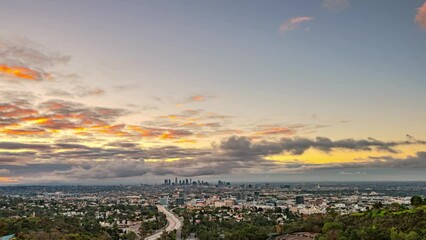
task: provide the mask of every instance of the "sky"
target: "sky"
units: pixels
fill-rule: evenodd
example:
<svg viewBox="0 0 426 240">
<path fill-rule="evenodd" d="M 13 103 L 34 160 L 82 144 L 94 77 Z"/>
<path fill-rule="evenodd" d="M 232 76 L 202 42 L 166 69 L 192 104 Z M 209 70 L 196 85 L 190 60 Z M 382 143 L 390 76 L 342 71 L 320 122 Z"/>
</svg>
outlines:
<svg viewBox="0 0 426 240">
<path fill-rule="evenodd" d="M 236 182 L 257 181 L 426 181 L 426 23 L 426 0 L 311 0 L 257 1 L 252 0 L 212 1 L 59 0 L 0 0 L 0 184 L 123 184 L 160 183 L 165 179 L 177 177 L 214 181 L 220 179 Z"/>
</svg>

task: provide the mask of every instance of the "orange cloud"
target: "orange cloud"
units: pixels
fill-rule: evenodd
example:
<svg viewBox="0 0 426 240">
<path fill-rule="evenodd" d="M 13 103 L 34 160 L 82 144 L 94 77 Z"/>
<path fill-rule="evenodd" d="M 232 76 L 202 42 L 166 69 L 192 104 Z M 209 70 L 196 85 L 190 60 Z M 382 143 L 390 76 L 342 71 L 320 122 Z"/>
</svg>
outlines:
<svg viewBox="0 0 426 240">
<path fill-rule="evenodd" d="M 22 108 L 21 107 L 14 104 L 10 104 L 6 103 L 7 104 L 0 104 L 0 117 L 4 117 L 2 118 L 9 117 L 20 117 L 33 115 L 38 113 L 38 111 L 32 109 Z"/>
<path fill-rule="evenodd" d="M 15 179 L 14 179 L 7 177 L 0 177 L 0 183 L 14 183 L 19 182 Z"/>
<path fill-rule="evenodd" d="M 139 133 L 137 134 L 140 136 L 148 137 L 153 136 L 153 134 L 151 130 L 143 128 L 139 126 L 131 125 L 128 126 L 129 130 Z"/>
<path fill-rule="evenodd" d="M 130 134 L 124 130 L 126 126 L 125 124 L 119 124 L 117 125 L 111 125 L 101 126 L 99 130 L 98 131 L 99 133 L 108 134 L 119 136 L 129 136 Z"/>
<path fill-rule="evenodd" d="M 127 129 L 134 133 L 130 133 L 133 135 L 136 133 L 137 136 L 146 137 L 150 137 L 157 138 L 165 140 L 172 139 L 176 139 L 181 138 L 192 135 L 193 133 L 189 131 L 183 130 L 179 130 L 164 128 L 148 128 L 132 125 L 128 125 Z"/>
<path fill-rule="evenodd" d="M 147 127 L 130 125 L 123 123 L 114 123 L 117 117 L 128 113 L 126 110 L 95 107 L 87 107 L 81 104 L 64 101 L 57 101 L 53 100 L 42 103 L 37 106 L 33 106 L 28 102 L 21 102 L 0 104 L 0 134 L 14 136 L 37 136 L 57 134 L 67 134 L 72 133 L 80 135 L 89 136 L 98 134 L 121 137 L 141 137 L 154 138 L 166 140 L 174 139 L 179 139 L 194 135 L 193 131 L 186 128 L 200 128 L 204 126 L 213 127 L 219 127 L 220 123 L 193 123 L 190 115 L 198 114 L 199 110 L 186 110 L 176 118 L 184 118 L 185 121 L 174 124 L 166 124 L 169 126 L 157 127 Z M 173 119 L 173 115 L 166 117 Z"/>
<path fill-rule="evenodd" d="M 190 99 L 192 101 L 204 101 L 206 98 L 204 96 L 200 95 L 193 95 L 195 96 L 191 96 Z"/>
<path fill-rule="evenodd" d="M 313 17 L 305 16 L 298 16 L 300 17 L 295 17 L 290 19 L 280 25 L 279 30 L 281 32 L 286 32 L 294 30 L 298 27 L 301 23 L 313 20 L 314 19 Z"/>
<path fill-rule="evenodd" d="M 5 112 L 1 114 L 1 116 L 6 117 L 18 117 L 27 116 L 35 114 L 39 113 L 38 112 L 38 111 L 30 109 L 14 109 L 13 111 Z"/>
<path fill-rule="evenodd" d="M 193 139 L 181 139 L 173 142 L 176 143 L 184 143 L 193 144 L 197 143 L 197 141 Z"/>
<path fill-rule="evenodd" d="M 173 134 L 168 131 L 164 132 L 160 137 L 160 139 L 174 139 L 175 137 Z"/>
<path fill-rule="evenodd" d="M 266 129 L 262 131 L 256 133 L 255 135 L 291 135 L 295 134 L 296 131 L 291 129 L 286 128 L 282 128 L 276 127 L 278 128 L 272 128 Z"/>
<path fill-rule="evenodd" d="M 417 13 L 415 17 L 415 21 L 425 30 L 426 30 L 426 1 L 421 7 L 417 8 Z"/>
<path fill-rule="evenodd" d="M 8 76 L 22 79 L 26 80 L 37 81 L 41 79 L 41 75 L 44 75 L 39 72 L 28 68 L 16 66 L 8 66 L 3 64 L 1 65 L 0 66 L 0 75 L 4 75 Z"/>
<path fill-rule="evenodd" d="M 2 129 L 4 130 L 0 130 L 0 132 L 1 132 L 8 135 L 25 135 L 29 136 L 36 135 L 43 135 L 47 134 L 44 130 L 40 129 Z"/>
</svg>

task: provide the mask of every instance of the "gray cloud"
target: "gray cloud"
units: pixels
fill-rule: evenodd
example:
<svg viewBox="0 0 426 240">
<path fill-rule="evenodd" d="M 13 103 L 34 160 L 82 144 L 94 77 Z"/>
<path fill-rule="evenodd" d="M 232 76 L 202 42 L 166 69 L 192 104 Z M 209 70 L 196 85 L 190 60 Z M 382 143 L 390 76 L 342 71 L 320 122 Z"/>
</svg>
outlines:
<svg viewBox="0 0 426 240">
<path fill-rule="evenodd" d="M 375 157 L 371 157 L 367 159 L 361 159 L 356 162 L 341 163 L 319 164 L 314 164 L 294 163 L 292 168 L 302 171 L 324 170 L 343 169 L 380 169 L 384 168 L 407 169 L 421 169 L 426 168 L 426 152 L 417 152 L 416 155 L 403 158 L 394 158 L 389 156 Z M 283 166 L 288 167 L 288 164 Z"/>
<path fill-rule="evenodd" d="M 4 79 L 20 79 L 24 80 L 28 78 L 39 81 L 50 79 L 52 78 L 52 74 L 48 70 L 57 65 L 69 62 L 70 58 L 69 56 L 65 56 L 59 53 L 48 51 L 39 45 L 28 40 L 20 38 L 22 39 L 0 39 L 0 65 L 4 68 L 22 68 L 23 73 L 31 77 L 24 77 L 16 75 L 8 75 L 0 74 L 0 77 Z"/>
<path fill-rule="evenodd" d="M 137 85 L 117 85 L 112 87 L 114 91 L 119 92 L 130 90 L 134 90 L 140 87 Z"/>
<path fill-rule="evenodd" d="M 23 66 L 35 65 L 41 67 L 51 67 L 57 64 L 64 64 L 70 61 L 71 57 L 69 56 L 65 56 L 59 53 L 55 52 L 50 52 L 45 49 L 39 45 L 26 39 L 15 39 L 11 40 L 7 39 L 0 39 L 0 59 L 4 62 L 11 63 L 15 65 L 25 65 Z"/>
<path fill-rule="evenodd" d="M 49 89 L 45 94 L 46 96 L 53 97 L 69 98 L 73 98 L 75 97 L 74 94 L 71 93 L 67 91 L 60 89 Z"/>
<path fill-rule="evenodd" d="M 73 178 L 94 179 L 117 178 L 141 176 L 151 171 L 146 167 L 143 160 L 138 160 L 136 161 L 120 161 L 106 162 L 101 164 L 95 165 L 89 168 L 85 168 L 81 166 L 72 167 L 70 170 L 64 171 L 55 171 L 55 173 L 61 175 Z"/>
<path fill-rule="evenodd" d="M 307 150 L 311 148 L 326 152 L 330 152 L 335 149 L 345 149 L 357 151 L 370 151 L 374 149 L 387 152 L 394 153 L 398 152 L 393 148 L 401 145 L 422 144 L 426 144 L 426 142 L 417 140 L 415 141 L 387 142 L 381 141 L 371 138 L 364 140 L 345 139 L 341 140 L 336 140 L 334 141 L 325 137 L 317 137 L 316 139 L 300 138 L 299 137 L 293 138 L 284 138 L 280 140 L 272 142 L 270 141 L 264 141 L 253 143 L 248 137 L 239 137 L 233 136 L 221 142 L 220 146 L 223 150 L 228 151 L 230 155 L 253 156 L 263 156 L 277 154 L 284 152 L 296 155 L 302 154 Z"/>
<path fill-rule="evenodd" d="M 72 91 L 68 91 L 61 89 L 48 89 L 45 94 L 45 95 L 50 97 L 71 98 L 97 96 L 101 96 L 105 94 L 106 92 L 104 89 L 96 87 L 95 88 L 84 86 L 76 86 Z"/>
<path fill-rule="evenodd" d="M 405 158 L 393 158 L 389 156 L 359 160 L 347 163 L 311 164 L 296 160 L 284 162 L 279 162 L 265 159 L 269 156 L 282 153 L 297 155 L 302 153 L 311 148 L 326 152 L 330 152 L 336 149 L 344 149 L 356 151 L 369 151 L 376 149 L 391 153 L 395 152 L 394 148 L 401 145 L 414 144 L 426 144 L 422 141 L 415 140 L 396 142 L 386 142 L 373 139 L 359 140 L 350 139 L 336 140 L 320 137 L 315 139 L 299 138 L 286 138 L 276 141 L 254 141 L 246 137 L 231 136 L 210 148 L 202 149 L 184 148 L 173 146 L 142 148 L 137 144 L 130 142 L 110 142 L 101 147 L 91 147 L 74 141 L 70 143 L 59 142 L 54 144 L 44 144 L 38 143 L 28 144 L 9 142 L 0 142 L 0 149 L 3 149 L 0 169 L 8 169 L 14 174 L 18 171 L 24 174 L 34 174 L 34 171 L 25 171 L 25 167 L 30 168 L 35 166 L 41 172 L 47 172 L 56 179 L 97 179 L 138 177 L 146 174 L 163 175 L 170 174 L 189 177 L 194 176 L 238 173 L 273 172 L 277 173 L 315 171 L 320 170 L 372 168 L 426 168 L 426 152 L 420 152 L 416 155 Z M 26 150 L 25 160 L 19 158 L 12 150 Z M 48 160 L 50 164 L 40 163 Z M 167 159 L 177 159 L 171 162 Z M 33 162 L 41 162 L 37 165 Z"/>
<path fill-rule="evenodd" d="M 74 94 L 78 97 L 83 97 L 96 96 L 100 96 L 105 94 L 105 90 L 101 88 L 94 88 L 83 86 L 79 86 L 74 89 Z"/>
<path fill-rule="evenodd" d="M 42 144 L 30 144 L 26 143 L 8 142 L 0 142 L 0 149 L 14 150 L 23 149 L 42 150 L 49 149 L 50 147 L 50 145 Z"/>
</svg>

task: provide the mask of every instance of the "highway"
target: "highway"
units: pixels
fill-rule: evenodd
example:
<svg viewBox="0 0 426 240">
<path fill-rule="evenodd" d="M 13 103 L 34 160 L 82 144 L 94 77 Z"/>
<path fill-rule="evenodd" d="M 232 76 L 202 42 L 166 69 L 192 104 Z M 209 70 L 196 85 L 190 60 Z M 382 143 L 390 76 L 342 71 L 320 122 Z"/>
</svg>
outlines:
<svg viewBox="0 0 426 240">
<path fill-rule="evenodd" d="M 160 205 L 156 205 L 156 206 L 158 210 L 159 211 L 165 214 L 168 222 L 166 227 L 161 229 L 157 232 L 154 234 L 150 236 L 145 238 L 145 240 L 155 240 L 159 238 L 163 232 L 164 231 L 169 232 L 180 229 L 182 227 L 182 223 L 180 219 L 175 215 L 166 209 L 164 206 Z"/>
</svg>

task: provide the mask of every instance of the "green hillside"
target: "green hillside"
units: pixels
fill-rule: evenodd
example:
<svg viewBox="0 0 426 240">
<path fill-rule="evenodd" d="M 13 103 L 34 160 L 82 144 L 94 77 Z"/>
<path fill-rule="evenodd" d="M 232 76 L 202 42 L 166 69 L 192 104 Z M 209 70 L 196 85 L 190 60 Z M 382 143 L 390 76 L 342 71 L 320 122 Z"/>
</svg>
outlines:
<svg viewBox="0 0 426 240">
<path fill-rule="evenodd" d="M 330 218 L 324 223 L 319 240 L 403 240 L 417 240 L 426 239 L 426 206 L 420 206 L 410 209 L 400 209 L 396 210 L 391 207 L 381 208 L 376 208 L 366 212 L 349 215 L 339 216 L 334 219 Z"/>
</svg>

